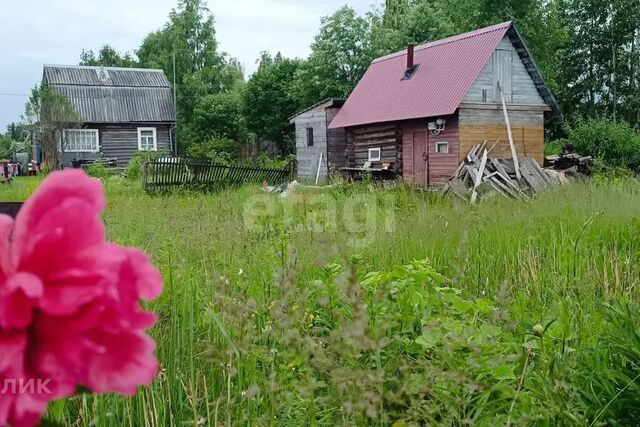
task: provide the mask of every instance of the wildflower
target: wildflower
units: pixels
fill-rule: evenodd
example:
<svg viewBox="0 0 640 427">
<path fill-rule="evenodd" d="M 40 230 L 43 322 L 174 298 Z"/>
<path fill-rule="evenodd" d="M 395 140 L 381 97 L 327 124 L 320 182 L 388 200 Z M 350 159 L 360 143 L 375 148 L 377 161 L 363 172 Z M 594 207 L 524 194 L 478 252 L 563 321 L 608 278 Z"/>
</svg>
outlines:
<svg viewBox="0 0 640 427">
<path fill-rule="evenodd" d="M 162 289 L 162 278 L 142 252 L 105 242 L 104 227 L 100 219 L 105 203 L 101 183 L 76 170 L 52 173 L 23 206 L 15 221 L 8 216 L 0 215 L 0 355 L 0 382 L 40 380 L 48 382 L 46 389 L 0 390 L 0 425 L 10 424 L 15 427 L 37 425 L 49 401 L 72 395 L 79 385 L 96 393 L 114 392 L 134 396 L 137 385 L 150 384 L 157 372 L 157 361 L 153 354 L 155 343 L 144 331 L 156 322 L 156 316 L 144 311 L 139 304 L 140 299 L 150 300 L 158 297 Z"/>
</svg>

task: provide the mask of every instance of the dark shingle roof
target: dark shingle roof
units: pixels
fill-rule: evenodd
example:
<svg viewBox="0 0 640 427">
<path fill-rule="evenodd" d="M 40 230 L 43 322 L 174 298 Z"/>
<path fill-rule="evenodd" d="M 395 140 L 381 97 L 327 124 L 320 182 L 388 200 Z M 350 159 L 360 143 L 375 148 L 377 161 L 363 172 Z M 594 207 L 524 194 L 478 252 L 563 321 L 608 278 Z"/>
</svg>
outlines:
<svg viewBox="0 0 640 427">
<path fill-rule="evenodd" d="M 58 93 L 68 98 L 84 121 L 88 123 L 164 122 L 175 122 L 175 114 L 172 95 L 168 80 L 162 70 L 102 67 L 70 66 L 44 66 L 43 82 L 51 87 Z"/>
</svg>

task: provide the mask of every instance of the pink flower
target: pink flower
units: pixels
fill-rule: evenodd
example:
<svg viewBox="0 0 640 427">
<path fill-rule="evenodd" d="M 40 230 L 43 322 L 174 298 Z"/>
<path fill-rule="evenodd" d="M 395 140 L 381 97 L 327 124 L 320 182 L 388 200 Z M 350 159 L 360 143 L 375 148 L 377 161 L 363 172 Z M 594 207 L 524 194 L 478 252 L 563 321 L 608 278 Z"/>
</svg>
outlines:
<svg viewBox="0 0 640 427">
<path fill-rule="evenodd" d="M 156 316 L 141 309 L 139 299 L 152 300 L 160 295 L 162 288 L 162 278 L 142 252 L 105 242 L 104 227 L 100 218 L 105 202 L 101 184 L 78 170 L 52 173 L 22 208 L 15 221 L 8 216 L 0 215 L 0 427 L 9 424 L 16 427 L 37 425 L 50 401 L 74 394 L 79 385 L 97 393 L 113 392 L 134 395 L 138 385 L 150 385 L 157 371 L 157 361 L 154 356 L 155 343 L 144 331 L 155 324 Z"/>
</svg>

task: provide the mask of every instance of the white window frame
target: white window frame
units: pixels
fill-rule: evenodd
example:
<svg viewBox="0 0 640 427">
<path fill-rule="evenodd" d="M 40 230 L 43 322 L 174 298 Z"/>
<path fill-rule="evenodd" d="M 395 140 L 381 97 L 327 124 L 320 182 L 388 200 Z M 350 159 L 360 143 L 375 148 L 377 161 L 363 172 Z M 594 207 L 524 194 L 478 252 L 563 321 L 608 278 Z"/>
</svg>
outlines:
<svg viewBox="0 0 640 427">
<path fill-rule="evenodd" d="M 157 151 L 157 131 L 155 127 L 140 127 L 137 129 L 138 143 L 138 150 L 141 151 Z M 151 149 L 145 148 L 144 150 L 142 147 L 142 132 L 144 132 L 145 131 L 152 131 L 153 133 L 153 148 Z"/>
<path fill-rule="evenodd" d="M 371 162 L 376 162 L 381 161 L 381 148 L 377 147 L 375 148 L 369 148 L 368 151 L 368 161 Z M 376 152 L 377 150 L 377 156 L 374 156 L 373 153 Z"/>
<path fill-rule="evenodd" d="M 96 129 L 65 129 L 63 133 L 64 144 L 63 149 L 64 152 L 73 153 L 87 152 L 90 153 L 96 153 L 100 151 L 100 146 L 99 131 Z M 94 134 L 96 143 L 95 149 L 73 149 L 69 147 L 69 142 L 68 138 L 70 133 L 81 133 Z"/>
<path fill-rule="evenodd" d="M 436 154 L 449 154 L 449 142 L 447 141 L 436 141 L 435 143 L 434 150 Z M 439 151 L 439 147 L 444 145 L 445 147 L 446 145 L 446 151 Z"/>
</svg>

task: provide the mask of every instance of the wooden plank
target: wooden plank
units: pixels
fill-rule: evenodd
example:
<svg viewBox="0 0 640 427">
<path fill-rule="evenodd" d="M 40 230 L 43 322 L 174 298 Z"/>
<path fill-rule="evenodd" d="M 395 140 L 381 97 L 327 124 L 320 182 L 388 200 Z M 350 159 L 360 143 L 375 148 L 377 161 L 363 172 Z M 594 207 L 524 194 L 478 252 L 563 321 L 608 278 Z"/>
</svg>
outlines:
<svg viewBox="0 0 640 427">
<path fill-rule="evenodd" d="M 527 183 L 531 187 L 534 192 L 539 192 L 544 190 L 547 186 L 546 181 L 539 174 L 535 168 L 530 162 L 526 161 L 528 159 L 524 159 L 522 165 L 520 166 L 521 176 Z"/>
<path fill-rule="evenodd" d="M 514 162 L 514 166 L 517 180 L 520 181 L 522 178 L 520 171 L 519 163 L 517 154 L 514 143 L 513 136 L 507 110 L 504 94 L 502 90 L 499 81 L 497 85 L 499 92 L 500 92 L 504 115 L 507 128 L 509 141 L 511 150 L 512 158 Z"/>
<path fill-rule="evenodd" d="M 478 187 L 481 183 L 487 161 L 488 154 L 486 148 L 483 153 L 482 159 L 480 165 L 477 176 L 476 177 L 474 186 L 471 198 L 471 204 L 475 204 L 478 195 L 477 190 Z"/>
</svg>

